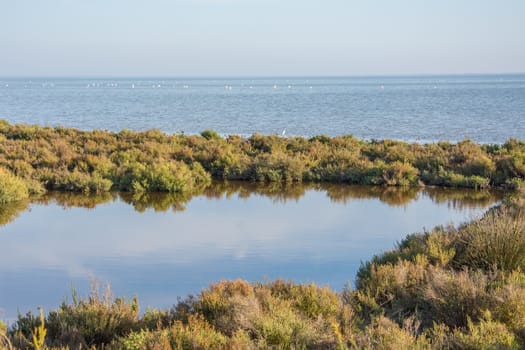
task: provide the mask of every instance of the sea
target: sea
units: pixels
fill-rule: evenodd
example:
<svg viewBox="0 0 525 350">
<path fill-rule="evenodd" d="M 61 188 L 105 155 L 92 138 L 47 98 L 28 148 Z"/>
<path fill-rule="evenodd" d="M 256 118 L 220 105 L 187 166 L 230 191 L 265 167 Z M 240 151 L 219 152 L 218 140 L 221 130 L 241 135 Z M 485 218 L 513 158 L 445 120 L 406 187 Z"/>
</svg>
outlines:
<svg viewBox="0 0 525 350">
<path fill-rule="evenodd" d="M 255 133 L 287 136 L 352 135 L 361 139 L 392 139 L 413 142 L 459 141 L 469 139 L 482 143 L 503 143 L 512 138 L 525 139 L 525 74 L 501 75 L 401 76 L 345 77 L 181 78 L 0 78 L 0 118 L 15 123 L 72 127 L 84 130 L 100 129 L 113 131 L 159 129 L 168 133 L 197 134 L 205 130 L 214 130 L 224 136 L 233 134 L 249 136 Z"/>
</svg>

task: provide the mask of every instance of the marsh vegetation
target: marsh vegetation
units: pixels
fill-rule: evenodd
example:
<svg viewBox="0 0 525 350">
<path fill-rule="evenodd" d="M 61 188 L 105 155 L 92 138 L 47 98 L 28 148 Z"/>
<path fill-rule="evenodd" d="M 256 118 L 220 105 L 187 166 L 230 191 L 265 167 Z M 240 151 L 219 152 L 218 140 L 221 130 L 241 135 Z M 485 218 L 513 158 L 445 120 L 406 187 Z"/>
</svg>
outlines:
<svg viewBox="0 0 525 350">
<path fill-rule="evenodd" d="M 212 179 L 278 183 L 321 182 L 393 186 L 407 186 L 428 185 L 477 188 L 501 187 L 518 188 L 523 186 L 525 175 L 525 142 L 512 139 L 501 145 L 480 145 L 468 140 L 457 143 L 441 142 L 429 144 L 411 144 L 393 140 L 365 141 L 349 136 L 329 137 L 320 135 L 311 138 L 267 136 L 255 134 L 247 138 L 233 135 L 223 138 L 213 131 L 205 131 L 200 135 L 166 134 L 158 130 L 139 132 L 126 130 L 116 133 L 98 130 L 84 131 L 70 128 L 12 125 L 5 121 L 0 122 L 0 203 L 26 198 L 29 194 L 53 190 L 84 192 L 105 192 L 109 191 L 191 193 L 207 186 Z"/>
</svg>

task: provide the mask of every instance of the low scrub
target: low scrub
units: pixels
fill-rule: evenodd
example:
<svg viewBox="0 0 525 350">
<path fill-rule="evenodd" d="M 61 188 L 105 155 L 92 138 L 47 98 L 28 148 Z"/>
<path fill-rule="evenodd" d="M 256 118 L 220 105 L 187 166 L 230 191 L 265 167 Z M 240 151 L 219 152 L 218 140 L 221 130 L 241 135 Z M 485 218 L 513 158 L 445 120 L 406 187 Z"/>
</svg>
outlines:
<svg viewBox="0 0 525 350">
<path fill-rule="evenodd" d="M 389 140 L 377 141 L 359 140 L 351 136 L 328 137 L 323 135 L 310 138 L 267 136 L 255 134 L 247 138 L 233 135 L 224 138 L 212 130 L 205 130 L 199 135 L 170 135 L 157 130 L 138 132 L 124 130 L 118 133 L 97 130 L 83 131 L 70 128 L 13 125 L 1 120 L 0 135 L 0 165 L 33 187 L 82 192 L 105 192 L 111 190 L 143 192 L 163 191 L 177 193 L 194 191 L 196 187 L 207 185 L 211 179 L 282 183 L 323 182 L 392 186 L 412 186 L 427 185 L 476 188 L 503 187 L 522 190 L 525 182 L 525 142 L 513 139 L 502 145 L 480 145 L 468 140 L 453 144 L 446 142 L 421 145 Z"/>
</svg>

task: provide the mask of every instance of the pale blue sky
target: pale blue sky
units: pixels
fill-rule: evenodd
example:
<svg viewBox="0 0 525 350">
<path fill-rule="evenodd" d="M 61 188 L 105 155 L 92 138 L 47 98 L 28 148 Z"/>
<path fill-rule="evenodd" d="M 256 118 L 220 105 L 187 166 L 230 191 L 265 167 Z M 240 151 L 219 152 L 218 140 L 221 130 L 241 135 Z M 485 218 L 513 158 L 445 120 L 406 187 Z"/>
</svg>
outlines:
<svg viewBox="0 0 525 350">
<path fill-rule="evenodd" d="M 225 76 L 364 75 L 444 74 L 525 72 L 525 0 L 519 0 L 231 0 L 0 0 L 0 76 Z"/>
</svg>

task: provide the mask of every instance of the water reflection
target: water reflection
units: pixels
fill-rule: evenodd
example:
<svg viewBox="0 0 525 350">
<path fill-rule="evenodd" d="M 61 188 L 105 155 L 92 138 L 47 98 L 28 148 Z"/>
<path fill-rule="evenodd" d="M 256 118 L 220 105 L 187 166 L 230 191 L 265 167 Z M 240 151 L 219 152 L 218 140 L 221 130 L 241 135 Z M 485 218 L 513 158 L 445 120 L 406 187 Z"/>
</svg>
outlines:
<svg viewBox="0 0 525 350">
<path fill-rule="evenodd" d="M 70 289 L 72 282 L 81 292 L 89 290 L 89 276 L 111 283 L 116 294 L 127 296 L 139 295 L 143 306 L 168 307 L 176 301 L 176 297 L 197 292 L 210 283 L 222 279 L 244 278 L 250 280 L 284 278 L 302 282 L 314 281 L 338 289 L 353 279 L 359 263 L 384 250 L 392 248 L 393 244 L 407 234 L 442 224 L 458 223 L 480 213 L 501 198 L 501 193 L 487 191 L 366 187 L 325 184 L 312 184 L 288 186 L 221 182 L 192 195 L 109 193 L 98 195 L 82 195 L 67 193 L 50 193 L 29 202 L 22 202 L 1 208 L 0 219 L 0 319 L 13 319 L 18 309 L 24 312 L 42 305 L 48 310 L 57 306 Z"/>
<path fill-rule="evenodd" d="M 422 196 L 427 197 L 436 203 L 445 203 L 455 209 L 482 208 L 502 199 L 504 194 L 500 191 L 429 187 L 419 188 L 410 187 L 406 188 L 398 187 L 362 186 L 335 184 L 271 184 L 239 182 L 232 181 L 228 182 L 215 182 L 210 186 L 200 191 L 185 195 L 162 193 L 118 193 L 82 194 L 67 192 L 51 192 L 31 200 L 18 202 L 0 207 L 0 226 L 10 223 L 33 204 L 44 205 L 56 204 L 64 208 L 71 208 L 75 207 L 93 209 L 98 205 L 116 201 L 120 201 L 131 205 L 135 211 L 142 213 L 149 209 L 159 212 L 171 211 L 176 212 L 184 211 L 188 202 L 196 197 L 203 196 L 208 199 L 218 199 L 223 198 L 230 199 L 235 196 L 241 199 L 247 199 L 253 196 L 263 196 L 269 198 L 275 203 L 285 203 L 289 201 L 299 201 L 307 191 L 317 191 L 325 194 L 334 203 L 346 204 L 350 201 L 358 199 L 376 199 L 391 206 L 404 206 Z"/>
<path fill-rule="evenodd" d="M 29 200 L 24 200 L 18 202 L 6 204 L 7 205 L 0 205 L 0 226 L 5 225 L 15 220 L 20 214 L 22 212 L 28 209 L 29 204 Z"/>
</svg>

